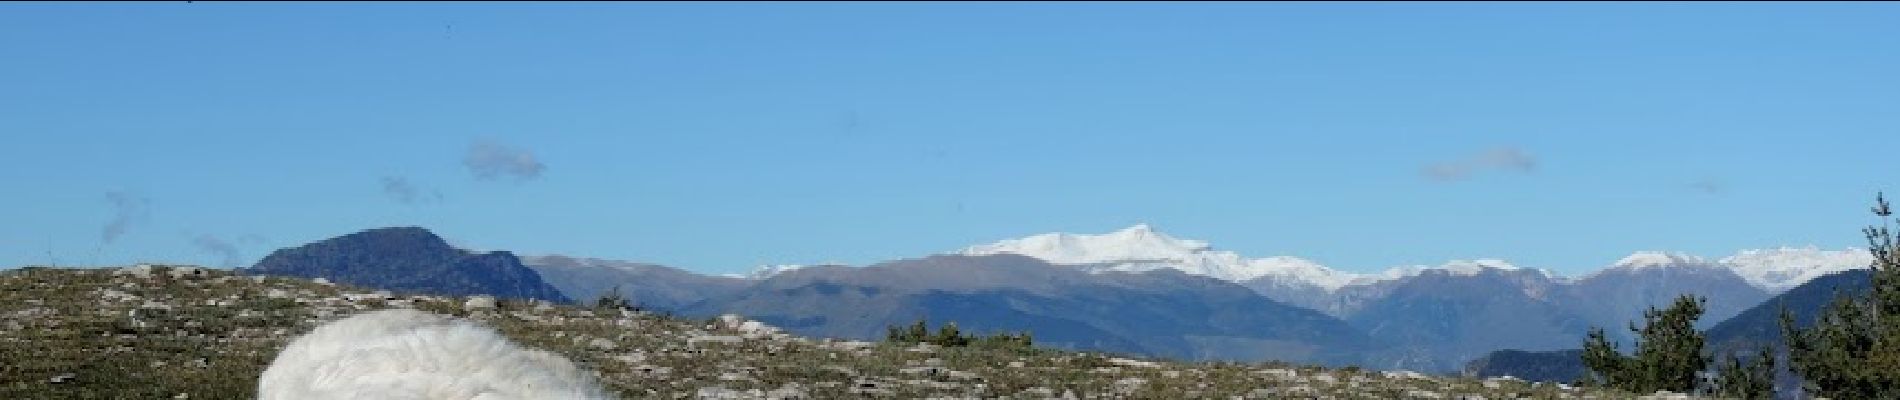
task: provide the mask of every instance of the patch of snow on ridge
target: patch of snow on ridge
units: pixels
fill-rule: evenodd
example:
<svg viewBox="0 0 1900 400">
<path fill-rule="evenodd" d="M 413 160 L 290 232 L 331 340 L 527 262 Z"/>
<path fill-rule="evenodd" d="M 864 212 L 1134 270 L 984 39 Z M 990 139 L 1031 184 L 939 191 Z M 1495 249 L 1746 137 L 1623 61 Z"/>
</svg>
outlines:
<svg viewBox="0 0 1900 400">
<path fill-rule="evenodd" d="M 793 264 L 781 264 L 779 265 L 763 265 L 756 268 L 752 271 L 744 276 L 746 279 L 766 279 L 779 274 L 808 267 L 807 265 Z"/>
<path fill-rule="evenodd" d="M 1495 269 L 1507 271 L 1514 271 L 1523 269 L 1504 261 L 1496 259 L 1479 259 L 1477 260 L 1452 260 L 1442 265 L 1437 269 L 1445 270 L 1457 275 L 1476 275 L 1482 272 L 1486 269 Z"/>
<path fill-rule="evenodd" d="M 1138 224 L 1133 226 L 1105 234 L 1048 233 L 968 247 L 956 253 L 966 255 L 984 255 L 1011 253 L 1037 258 L 1055 264 L 1100 266 L 1091 270 L 1139 272 L 1170 268 L 1190 274 L 1237 282 L 1267 277 L 1304 283 L 1333 290 L 1351 283 L 1358 275 L 1336 271 L 1309 260 L 1287 256 L 1247 259 L 1229 251 L 1214 250 L 1207 242 L 1175 238 L 1156 231 L 1149 224 Z"/>
<path fill-rule="evenodd" d="M 1448 274 L 1456 276 L 1476 276 L 1488 270 L 1509 271 L 1528 270 L 1500 259 L 1476 259 L 1474 260 L 1451 260 L 1437 266 L 1428 266 L 1416 265 L 1391 268 L 1380 274 L 1373 274 L 1361 275 L 1351 284 L 1358 285 L 1407 278 L 1420 275 L 1427 271 L 1443 271 Z M 1568 279 L 1560 276 L 1546 269 L 1527 269 L 1536 272 L 1546 278 L 1557 280 Z"/>
<path fill-rule="evenodd" d="M 1844 250 L 1822 250 L 1814 246 L 1800 248 L 1784 247 L 1774 249 L 1744 250 L 1719 261 L 1753 285 L 1777 292 L 1784 291 L 1818 277 L 1848 270 L 1869 268 L 1873 261 L 1872 255 L 1865 249 L 1851 248 Z"/>
<path fill-rule="evenodd" d="M 1177 262 L 1195 258 L 1197 253 L 1210 252 L 1211 248 L 1206 242 L 1178 239 L 1155 231 L 1148 224 L 1138 224 L 1128 228 L 1101 235 L 1058 233 L 1040 234 L 1018 239 L 1010 239 L 991 244 L 974 246 L 961 251 L 967 255 L 984 255 L 1002 253 L 1017 253 L 1060 264 L 1090 264 L 1135 261 Z"/>
<path fill-rule="evenodd" d="M 1638 251 L 1615 262 L 1611 268 L 1624 268 L 1637 269 L 1682 266 L 1707 266 L 1713 264 L 1701 257 L 1679 252 L 1643 251 Z"/>
<path fill-rule="evenodd" d="M 1256 271 L 1262 271 L 1261 276 L 1276 276 L 1310 283 L 1328 290 L 1336 290 L 1361 279 L 1361 275 L 1333 270 L 1317 263 L 1302 258 L 1287 256 L 1275 256 L 1265 258 L 1249 260 L 1247 266 Z"/>
<path fill-rule="evenodd" d="M 780 274 L 810 267 L 835 266 L 844 266 L 847 264 L 834 262 L 814 264 L 789 264 L 761 265 L 745 275 L 731 274 L 727 274 L 726 276 L 748 279 L 759 280 L 767 279 Z"/>
</svg>

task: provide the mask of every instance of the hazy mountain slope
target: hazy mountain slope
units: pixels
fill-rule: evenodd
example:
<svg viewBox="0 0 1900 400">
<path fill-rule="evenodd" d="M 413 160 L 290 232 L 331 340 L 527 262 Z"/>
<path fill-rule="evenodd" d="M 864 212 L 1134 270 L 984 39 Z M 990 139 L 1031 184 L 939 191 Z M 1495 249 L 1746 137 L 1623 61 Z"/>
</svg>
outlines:
<svg viewBox="0 0 1900 400">
<path fill-rule="evenodd" d="M 585 258 L 575 258 L 555 255 L 522 257 L 523 263 L 538 273 L 543 279 L 566 295 L 579 301 L 587 302 L 597 298 L 616 288 L 635 305 L 643 308 L 676 312 L 706 299 L 726 295 L 750 286 L 754 281 L 737 278 L 701 275 L 660 265 Z"/>
<path fill-rule="evenodd" d="M 1264 276 L 1239 282 L 1242 286 L 1277 302 L 1322 312 L 1336 317 L 1343 316 L 1336 301 L 1335 291 L 1300 280 L 1276 276 Z M 1359 288 L 1365 286 L 1347 286 L 1341 290 Z"/>
<path fill-rule="evenodd" d="M 1643 311 L 1651 307 L 1665 307 L 1683 293 L 1705 298 L 1705 312 L 1697 327 L 1706 329 L 1766 300 L 1771 294 L 1753 285 L 1730 269 L 1698 259 L 1679 257 L 1656 257 L 1640 253 L 1626 258 L 1611 267 L 1573 282 L 1567 287 L 1565 307 L 1587 319 L 1593 326 L 1603 327 L 1613 335 L 1626 335 L 1629 322 L 1640 322 Z"/>
<path fill-rule="evenodd" d="M 888 325 L 908 323 L 921 316 L 940 321 L 956 321 L 962 329 L 979 332 L 1031 329 L 1040 343 L 1083 349 L 1119 351 L 1193 359 L 1261 360 L 1272 359 L 1337 363 L 1349 362 L 1369 346 L 1364 336 L 1343 322 L 1313 311 L 1277 303 L 1232 283 L 1170 271 L 1092 274 L 1017 255 L 941 256 L 891 262 L 861 268 L 815 267 L 782 273 L 734 295 L 709 301 L 691 310 L 693 314 L 739 313 L 773 323 L 802 334 L 855 338 L 880 338 Z"/>
<path fill-rule="evenodd" d="M 1468 275 L 1444 271 L 1428 271 L 1395 286 L 1390 294 L 1374 301 L 1346 319 L 1375 339 L 1409 350 L 1404 358 L 1373 365 L 1378 368 L 1398 368 L 1431 371 L 1457 371 L 1465 362 L 1494 350 L 1510 348 L 1536 350 L 1562 349 L 1579 343 L 1588 323 L 1555 302 L 1553 290 L 1557 285 L 1539 271 L 1489 269 Z"/>
<path fill-rule="evenodd" d="M 417 227 L 394 227 L 367 230 L 272 252 L 243 273 L 328 279 L 334 282 L 411 293 L 459 296 L 475 294 L 566 302 L 572 301 L 542 279 L 535 271 L 526 267 L 511 253 L 504 251 L 477 253 L 454 248 L 441 238 L 425 229 Z"/>
</svg>

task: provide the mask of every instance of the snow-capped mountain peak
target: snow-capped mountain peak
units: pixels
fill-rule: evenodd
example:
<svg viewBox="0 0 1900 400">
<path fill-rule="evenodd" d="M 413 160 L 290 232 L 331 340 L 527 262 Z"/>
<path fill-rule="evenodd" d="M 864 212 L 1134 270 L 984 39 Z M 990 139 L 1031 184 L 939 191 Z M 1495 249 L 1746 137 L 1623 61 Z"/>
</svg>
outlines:
<svg viewBox="0 0 1900 400">
<path fill-rule="evenodd" d="M 1206 242 L 1180 239 L 1157 232 L 1149 224 L 1139 224 L 1105 234 L 1096 235 L 1063 233 L 1048 233 L 967 248 L 960 253 L 975 255 L 980 254 L 1013 253 L 1025 255 L 1060 264 L 1089 264 L 1137 261 L 1185 261 L 1212 249 Z"/>
<path fill-rule="evenodd" d="M 1153 226 L 1144 223 L 1103 234 L 1048 233 L 968 247 L 955 253 L 967 255 L 984 255 L 1006 253 L 1025 255 L 1056 264 L 1089 266 L 1095 271 L 1145 271 L 1166 268 L 1176 269 L 1185 273 L 1238 282 L 1269 276 L 1276 276 L 1332 289 L 1346 284 L 1352 277 L 1308 260 L 1286 256 L 1255 259 L 1244 258 L 1233 252 L 1216 250 L 1204 241 L 1176 238 L 1156 230 Z"/>
<path fill-rule="evenodd" d="M 1701 257 L 1679 252 L 1645 251 L 1638 251 L 1615 262 L 1611 268 L 1627 268 L 1636 269 L 1660 267 L 1685 266 L 1706 266 L 1712 264 L 1707 260 Z"/>
<path fill-rule="evenodd" d="M 1802 247 L 1784 247 L 1772 249 L 1744 250 L 1720 260 L 1722 264 L 1728 267 L 1753 285 L 1777 292 L 1794 287 L 1820 276 L 1853 269 L 1869 268 L 1873 261 L 1872 255 L 1865 249 L 1851 248 L 1836 251 L 1820 249 L 1814 246 Z"/>
<path fill-rule="evenodd" d="M 1808 247 L 1785 247 L 1770 249 L 1742 250 L 1733 255 L 1716 260 L 1679 252 L 1643 251 L 1634 253 L 1618 261 L 1607 270 L 1640 270 L 1650 268 L 1717 268 L 1731 271 L 1752 285 L 1770 292 L 1780 292 L 1824 275 L 1859 268 L 1867 268 L 1873 259 L 1865 250 L 1852 248 L 1837 251 Z"/>
</svg>

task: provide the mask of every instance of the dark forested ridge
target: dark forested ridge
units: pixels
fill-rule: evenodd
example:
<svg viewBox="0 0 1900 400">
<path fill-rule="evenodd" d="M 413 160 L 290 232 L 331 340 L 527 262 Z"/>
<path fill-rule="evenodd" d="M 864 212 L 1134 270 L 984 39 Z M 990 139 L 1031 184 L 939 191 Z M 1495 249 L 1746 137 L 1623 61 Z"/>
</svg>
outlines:
<svg viewBox="0 0 1900 400">
<path fill-rule="evenodd" d="M 1870 286 L 1872 270 L 1856 269 L 1819 277 L 1771 298 L 1743 311 L 1735 316 L 1717 323 L 1706 331 L 1706 350 L 1717 358 L 1736 353 L 1746 356 L 1765 344 L 1782 345 L 1779 314 L 1784 307 L 1792 313 L 1798 326 L 1809 326 L 1820 312 L 1839 295 L 1856 295 L 1866 292 Z M 1578 350 L 1530 352 L 1515 350 L 1503 350 L 1492 352 L 1467 364 L 1466 374 L 1479 377 L 1512 376 L 1533 380 L 1548 377 L 1553 381 L 1568 382 L 1584 369 Z M 1624 328 L 1620 326 L 1608 326 L 1606 330 Z"/>
<path fill-rule="evenodd" d="M 506 251 L 479 253 L 454 248 L 441 238 L 426 229 L 417 227 L 392 227 L 367 230 L 294 247 L 276 250 L 243 273 L 327 279 L 339 283 L 410 293 L 459 296 L 482 294 L 505 298 L 538 299 L 565 303 L 571 300 L 546 282 L 534 271 L 524 266 L 516 256 Z"/>
<path fill-rule="evenodd" d="M 1708 346 L 1719 354 L 1737 350 L 1745 352 L 1767 343 L 1782 344 L 1782 333 L 1779 323 L 1780 312 L 1784 307 L 1793 314 L 1796 325 L 1804 327 L 1812 325 L 1817 315 L 1840 295 L 1851 296 L 1864 294 L 1871 286 L 1872 269 L 1857 269 L 1823 276 L 1791 289 L 1708 329 Z"/>
</svg>

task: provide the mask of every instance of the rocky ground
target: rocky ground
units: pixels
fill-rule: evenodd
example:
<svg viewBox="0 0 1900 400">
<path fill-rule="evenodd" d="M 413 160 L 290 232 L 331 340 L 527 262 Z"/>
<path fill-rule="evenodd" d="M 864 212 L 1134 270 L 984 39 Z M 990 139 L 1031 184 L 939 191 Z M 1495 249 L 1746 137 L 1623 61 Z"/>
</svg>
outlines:
<svg viewBox="0 0 1900 400">
<path fill-rule="evenodd" d="M 732 316 L 708 320 L 682 319 L 623 309 L 600 309 L 492 299 L 405 296 L 308 280 L 243 276 L 212 269 L 145 266 L 103 269 L 22 268 L 0 272 L 0 399 L 176 398 L 237 399 L 254 397 L 255 378 L 285 342 L 323 322 L 362 311 L 406 306 L 478 320 L 525 345 L 557 352 L 598 373 L 602 383 L 625 398 L 1122 398 L 1371 399 L 1634 398 L 1632 394 L 1507 379 L 1475 379 L 1271 364 L 1161 362 L 1077 352 L 936 347 L 794 337 L 764 324 Z"/>
</svg>

